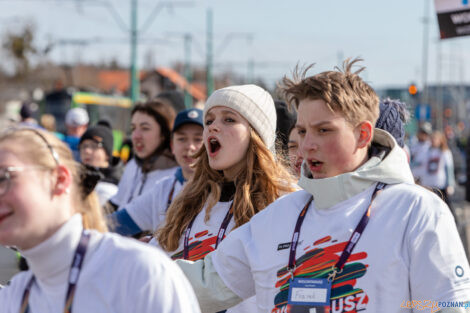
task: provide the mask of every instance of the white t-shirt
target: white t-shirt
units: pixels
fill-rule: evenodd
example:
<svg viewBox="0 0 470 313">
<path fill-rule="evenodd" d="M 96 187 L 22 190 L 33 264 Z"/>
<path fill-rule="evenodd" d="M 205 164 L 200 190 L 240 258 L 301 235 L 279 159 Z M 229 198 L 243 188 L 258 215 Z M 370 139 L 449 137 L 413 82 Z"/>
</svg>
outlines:
<svg viewBox="0 0 470 313">
<path fill-rule="evenodd" d="M 370 312 L 393 313 L 407 310 L 400 307 L 404 301 L 415 300 L 450 301 L 470 301 L 470 269 L 453 218 L 444 202 L 430 192 L 419 186 L 404 183 L 390 186 L 377 195 L 371 209 L 371 218 L 348 261 L 332 287 L 332 312 Z M 286 303 L 288 294 L 289 274 L 286 270 L 289 257 L 289 248 L 296 222 L 299 214 L 311 196 L 307 191 L 298 191 L 279 199 L 252 218 L 249 222 L 233 231 L 219 246 L 212 256 L 213 265 L 223 282 L 242 299 L 256 295 L 258 312 L 288 312 Z M 310 205 L 301 228 L 298 246 L 296 250 L 296 276 L 311 277 L 325 277 L 337 260 L 367 207 L 375 185 L 347 200 L 322 210 L 316 208 L 314 202 Z"/>
<path fill-rule="evenodd" d="M 94 190 L 97 193 L 100 205 L 102 206 L 112 197 L 116 194 L 118 190 L 118 186 L 112 183 L 108 182 L 104 182 L 100 181 L 101 182 L 98 182 Z"/>
<path fill-rule="evenodd" d="M 189 256 L 188 260 L 195 261 L 203 258 L 210 252 L 215 250 L 215 246 L 219 230 L 227 213 L 233 201 L 227 202 L 219 202 L 211 209 L 210 218 L 207 222 L 204 221 L 206 213 L 206 207 L 197 215 L 191 228 L 190 236 L 188 242 L 189 251 Z M 252 297 L 227 310 L 227 313 L 253 313 L 256 309 L 256 302 L 255 297 Z M 183 259 L 184 238 L 183 234 L 177 250 L 167 253 L 173 259 Z M 232 230 L 235 225 L 233 217 L 227 227 L 225 234 L 226 235 Z M 150 243 L 158 246 L 158 243 L 154 238 Z"/>
<path fill-rule="evenodd" d="M 124 207 L 132 219 L 139 227 L 142 231 L 155 231 L 164 223 L 168 206 L 168 202 L 173 200 L 179 193 L 182 190 L 183 184 L 174 176 L 168 176 L 163 178 L 154 184 L 151 192 L 148 192 L 136 198 Z"/>
<path fill-rule="evenodd" d="M 450 185 L 453 186 L 454 182 L 455 182 L 453 170 L 453 160 L 451 151 L 449 150 L 442 151 L 442 150 L 435 148 L 429 148 L 427 156 L 426 169 L 421 178 L 421 185 L 431 187 L 442 189 L 444 189 Z"/>
<path fill-rule="evenodd" d="M 107 312 L 111 313 L 126 312 L 153 312 L 180 313 L 192 312 L 199 313 L 200 309 L 191 287 L 178 267 L 160 250 L 142 243 L 110 233 L 102 234 L 90 230 L 91 237 L 77 285 L 72 307 L 74 313 Z M 31 312 L 63 312 L 64 308 L 68 277 L 73 256 L 82 232 L 82 220 L 80 215 L 75 215 L 50 238 L 32 249 L 23 252 L 32 270 L 15 275 L 10 286 L 0 290 L 0 313 L 18 313 L 25 288 L 34 271 L 36 280 L 32 287 L 29 299 Z"/>
<path fill-rule="evenodd" d="M 118 185 L 118 192 L 110 200 L 120 208 L 121 208 L 128 203 L 134 198 L 145 193 L 153 188 L 154 184 L 159 180 L 167 176 L 172 176 L 178 167 L 161 170 L 156 170 L 146 173 L 142 173 L 141 168 L 136 163 L 135 159 L 131 159 L 126 165 L 124 172 Z"/>
<path fill-rule="evenodd" d="M 207 222 L 205 221 L 206 211 L 206 205 L 196 217 L 191 228 L 190 235 L 188 242 L 188 260 L 195 261 L 203 258 L 210 252 L 215 250 L 216 239 L 220 228 L 226 215 L 230 208 L 232 201 L 226 202 L 219 202 L 211 209 L 210 218 Z M 183 259 L 184 238 L 184 234 L 180 239 L 178 248 L 174 251 L 166 253 L 173 259 Z M 233 217 L 228 224 L 225 234 L 225 236 L 232 230 L 235 225 Z M 153 239 L 149 242 L 154 245 L 159 246 L 158 241 Z"/>
<path fill-rule="evenodd" d="M 426 141 L 424 142 L 418 142 L 411 147 L 411 153 L 410 158 L 411 160 L 410 165 L 413 175 L 417 179 L 421 179 L 423 175 L 424 175 L 426 171 L 426 167 L 428 151 L 430 147 L 430 141 Z"/>
</svg>

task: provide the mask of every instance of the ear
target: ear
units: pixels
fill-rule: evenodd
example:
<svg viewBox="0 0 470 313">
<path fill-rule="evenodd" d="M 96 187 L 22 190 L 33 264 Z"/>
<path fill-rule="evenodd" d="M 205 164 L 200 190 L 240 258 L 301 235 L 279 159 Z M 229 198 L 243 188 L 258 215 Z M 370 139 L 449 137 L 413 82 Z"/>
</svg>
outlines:
<svg viewBox="0 0 470 313">
<path fill-rule="evenodd" d="M 63 165 L 59 165 L 55 170 L 56 178 L 55 184 L 53 187 L 52 192 L 53 190 L 53 195 L 61 195 L 69 192 L 72 184 L 72 177 L 71 173 L 69 169 Z"/>
<path fill-rule="evenodd" d="M 365 121 L 360 123 L 357 127 L 358 133 L 359 131 L 357 144 L 358 148 L 365 148 L 369 145 L 373 138 L 373 129 L 372 125 L 369 121 Z"/>
</svg>

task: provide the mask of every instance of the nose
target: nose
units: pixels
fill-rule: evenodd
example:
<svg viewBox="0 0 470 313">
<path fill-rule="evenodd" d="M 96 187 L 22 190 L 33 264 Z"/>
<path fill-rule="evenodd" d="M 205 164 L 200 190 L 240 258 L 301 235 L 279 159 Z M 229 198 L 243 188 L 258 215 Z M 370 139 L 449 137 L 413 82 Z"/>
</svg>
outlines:
<svg viewBox="0 0 470 313">
<path fill-rule="evenodd" d="M 302 150 L 300 147 L 299 150 L 298 148 L 295 155 L 296 157 L 296 161 L 300 161 L 300 163 L 303 159 Z"/>
<path fill-rule="evenodd" d="M 89 154 L 93 152 L 92 148 L 89 146 L 84 146 L 86 147 L 82 147 L 82 149 L 85 154 Z"/>
<path fill-rule="evenodd" d="M 303 155 L 308 155 L 308 152 L 318 150 L 318 144 L 314 136 L 308 132 L 302 137 L 304 138 L 300 138 L 299 143 L 299 148 L 297 154 L 303 157 Z"/>
<path fill-rule="evenodd" d="M 131 138 L 132 140 L 139 139 L 141 137 L 141 133 L 140 131 L 136 129 L 137 130 L 132 131 Z"/>
<path fill-rule="evenodd" d="M 208 127 L 208 131 L 211 132 L 218 132 L 220 129 L 218 119 L 214 119 L 211 124 L 206 127 Z"/>
<path fill-rule="evenodd" d="M 197 149 L 197 147 L 196 142 L 192 141 L 189 142 L 188 150 L 191 152 L 195 152 Z"/>
</svg>

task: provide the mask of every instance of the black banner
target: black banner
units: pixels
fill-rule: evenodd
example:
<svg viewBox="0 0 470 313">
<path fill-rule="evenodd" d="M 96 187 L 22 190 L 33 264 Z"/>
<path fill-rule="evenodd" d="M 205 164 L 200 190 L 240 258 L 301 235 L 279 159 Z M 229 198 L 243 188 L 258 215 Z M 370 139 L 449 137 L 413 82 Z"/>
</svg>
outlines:
<svg viewBox="0 0 470 313">
<path fill-rule="evenodd" d="M 464 10 L 456 11 L 440 13 L 437 14 L 440 31 L 440 38 L 444 39 L 463 36 L 470 36 L 470 9 L 466 9 Z"/>
</svg>

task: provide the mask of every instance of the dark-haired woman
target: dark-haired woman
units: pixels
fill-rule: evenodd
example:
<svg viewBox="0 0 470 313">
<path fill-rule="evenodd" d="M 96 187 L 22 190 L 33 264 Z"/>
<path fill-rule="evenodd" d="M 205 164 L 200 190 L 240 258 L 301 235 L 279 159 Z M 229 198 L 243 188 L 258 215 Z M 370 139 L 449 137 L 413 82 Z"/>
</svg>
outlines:
<svg viewBox="0 0 470 313">
<path fill-rule="evenodd" d="M 131 120 L 132 140 L 134 156 L 127 164 L 119 185 L 117 194 L 110 199 L 110 202 L 115 209 L 124 206 L 134 198 L 142 194 L 151 189 L 155 182 L 164 177 L 173 175 L 177 165 L 171 153 L 170 148 L 171 130 L 176 114 L 173 108 L 169 105 L 163 102 L 155 100 L 150 102 L 136 105 L 133 109 L 131 114 L 132 118 Z"/>
</svg>

